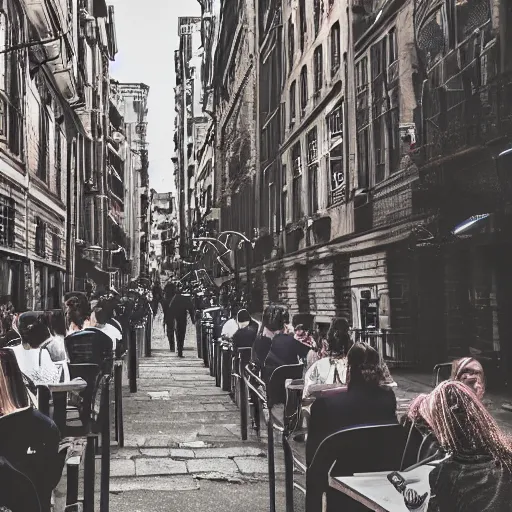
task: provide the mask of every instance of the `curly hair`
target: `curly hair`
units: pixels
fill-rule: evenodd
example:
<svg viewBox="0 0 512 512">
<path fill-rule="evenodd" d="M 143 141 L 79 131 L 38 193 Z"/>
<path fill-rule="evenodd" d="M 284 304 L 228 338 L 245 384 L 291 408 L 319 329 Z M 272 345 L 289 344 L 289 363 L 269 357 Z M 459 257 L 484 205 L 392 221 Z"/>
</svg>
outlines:
<svg viewBox="0 0 512 512">
<path fill-rule="evenodd" d="M 272 304 L 266 308 L 263 314 L 262 324 L 262 328 L 266 328 L 273 332 L 278 331 L 282 331 L 289 322 L 290 318 L 288 310 L 285 306 Z"/>
<path fill-rule="evenodd" d="M 90 305 L 87 299 L 84 295 L 75 295 L 77 296 L 72 296 L 66 300 L 65 305 L 65 317 L 67 326 L 70 326 L 72 322 L 82 330 L 84 323 L 86 319 L 90 317 L 91 312 L 90 309 Z"/>
<path fill-rule="evenodd" d="M 379 353 L 374 348 L 367 344 L 358 342 L 354 344 L 348 352 L 347 358 L 348 368 L 348 388 L 355 384 L 361 384 L 373 387 L 379 387 L 384 380 L 384 367 L 381 365 Z"/>
<path fill-rule="evenodd" d="M 496 464 L 505 467 L 512 472 L 512 442 L 509 436 L 502 432 L 493 418 L 469 387 L 458 381 L 445 381 L 440 384 L 419 403 L 419 413 L 429 426 L 442 447 L 451 453 L 465 455 L 488 455 L 492 457 Z"/>
<path fill-rule="evenodd" d="M 332 356 L 346 356 L 352 343 L 349 332 L 349 325 L 347 320 L 343 318 L 334 318 L 328 331 L 327 336 L 328 353 Z"/>
</svg>

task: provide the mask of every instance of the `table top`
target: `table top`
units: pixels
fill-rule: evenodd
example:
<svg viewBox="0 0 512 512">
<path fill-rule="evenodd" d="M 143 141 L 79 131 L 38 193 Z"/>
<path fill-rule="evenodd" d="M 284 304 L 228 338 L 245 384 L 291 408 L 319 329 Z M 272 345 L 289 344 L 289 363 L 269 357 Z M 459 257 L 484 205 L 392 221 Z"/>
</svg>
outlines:
<svg viewBox="0 0 512 512">
<path fill-rule="evenodd" d="M 331 487 L 351 497 L 376 512 L 409 512 L 404 503 L 403 497 L 388 480 L 387 476 L 391 471 L 386 472 L 357 474 L 347 477 L 330 477 L 329 482 Z M 429 475 L 435 466 L 431 465 L 424 465 L 407 472 L 399 472 L 405 479 L 409 487 L 415 490 L 421 495 L 430 491 Z"/>
<path fill-rule="evenodd" d="M 76 379 L 71 381 L 66 382 L 46 384 L 48 388 L 52 393 L 58 392 L 62 392 L 81 391 L 87 387 L 87 383 L 82 379 Z"/>
</svg>

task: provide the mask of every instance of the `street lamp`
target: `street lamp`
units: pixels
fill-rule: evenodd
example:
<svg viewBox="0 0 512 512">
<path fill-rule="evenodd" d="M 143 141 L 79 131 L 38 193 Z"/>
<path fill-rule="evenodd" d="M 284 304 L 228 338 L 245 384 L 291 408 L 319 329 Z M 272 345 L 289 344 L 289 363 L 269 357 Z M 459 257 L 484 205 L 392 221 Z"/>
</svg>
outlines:
<svg viewBox="0 0 512 512">
<path fill-rule="evenodd" d="M 251 269 L 251 255 L 250 251 L 254 250 L 255 243 L 251 242 L 244 234 L 234 231 L 229 230 L 221 232 L 218 236 L 218 240 L 220 240 L 222 236 L 227 235 L 226 242 L 228 241 L 230 236 L 237 236 L 242 239 L 239 244 L 238 249 L 245 245 L 246 251 L 246 266 L 247 292 L 248 308 L 250 303 L 252 290 Z M 238 268 L 236 250 L 234 251 L 235 269 L 235 278 L 238 289 L 239 281 Z"/>
<path fill-rule="evenodd" d="M 225 244 L 218 240 L 214 238 L 204 237 L 194 237 L 191 241 L 196 241 L 204 243 L 207 243 L 214 248 L 217 254 L 216 260 L 226 272 L 231 272 L 233 269 L 224 262 L 223 259 L 225 256 L 231 253 L 231 251 Z M 220 244 L 224 251 L 225 252 L 221 253 L 215 244 Z"/>
</svg>

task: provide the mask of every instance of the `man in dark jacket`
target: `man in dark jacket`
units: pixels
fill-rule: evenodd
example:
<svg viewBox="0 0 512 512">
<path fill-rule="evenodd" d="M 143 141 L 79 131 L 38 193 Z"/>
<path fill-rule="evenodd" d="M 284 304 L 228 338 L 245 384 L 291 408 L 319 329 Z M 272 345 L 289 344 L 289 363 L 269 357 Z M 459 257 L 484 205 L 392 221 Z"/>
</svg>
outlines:
<svg viewBox="0 0 512 512">
<path fill-rule="evenodd" d="M 183 350 L 187 324 L 187 312 L 189 315 L 192 323 L 195 321 L 194 307 L 190 296 L 178 291 L 170 302 L 165 314 L 165 320 L 170 347 L 171 351 L 174 351 L 174 331 L 176 331 L 178 357 L 183 357 Z"/>
</svg>

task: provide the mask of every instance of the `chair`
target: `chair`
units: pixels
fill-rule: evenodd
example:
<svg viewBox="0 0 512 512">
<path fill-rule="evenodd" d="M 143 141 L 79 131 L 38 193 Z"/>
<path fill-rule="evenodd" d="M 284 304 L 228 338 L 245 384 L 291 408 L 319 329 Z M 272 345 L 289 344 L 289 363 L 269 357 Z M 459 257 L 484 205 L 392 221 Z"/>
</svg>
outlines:
<svg viewBox="0 0 512 512">
<path fill-rule="evenodd" d="M 296 380 L 302 377 L 304 367 L 303 364 L 295 364 L 277 367 L 273 372 L 266 387 L 267 404 L 269 417 L 267 426 L 268 438 L 268 464 L 269 476 L 270 498 L 270 511 L 275 512 L 275 472 L 274 449 L 274 429 L 281 433 L 283 438 L 283 443 L 285 443 L 286 432 L 285 427 L 285 415 L 283 407 L 283 417 L 278 417 L 275 410 L 276 405 L 285 405 L 287 396 L 286 385 L 286 380 Z M 285 471 L 288 476 L 291 463 L 293 474 L 293 461 L 290 455 L 292 454 L 285 449 Z M 294 483 L 287 481 L 287 489 Z"/>
<path fill-rule="evenodd" d="M 444 363 L 438 364 L 434 367 L 433 372 L 433 387 L 436 387 L 439 383 L 450 379 L 452 366 L 451 362 Z"/>
<path fill-rule="evenodd" d="M 306 512 L 322 512 L 323 495 L 327 493 L 327 510 L 342 510 L 342 505 L 352 501 L 342 495 L 329 489 L 329 476 L 349 476 L 355 473 L 390 471 L 399 470 L 408 431 L 401 426 L 396 424 L 375 426 L 361 426 L 340 430 L 324 439 L 316 451 L 306 473 Z"/>
<path fill-rule="evenodd" d="M 106 334 L 98 330 L 88 329 L 74 333 L 65 338 L 65 343 L 69 358 L 69 370 L 71 379 L 80 377 L 87 382 L 87 387 L 81 395 L 84 401 L 81 413 L 81 419 L 83 424 L 89 420 L 92 408 L 92 402 L 94 391 L 98 384 L 98 378 L 102 375 L 110 375 L 113 366 L 112 341 Z"/>
</svg>

